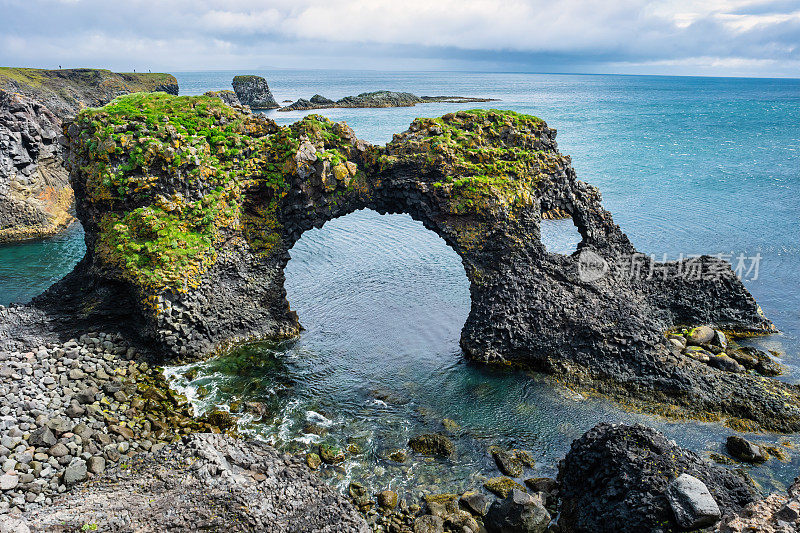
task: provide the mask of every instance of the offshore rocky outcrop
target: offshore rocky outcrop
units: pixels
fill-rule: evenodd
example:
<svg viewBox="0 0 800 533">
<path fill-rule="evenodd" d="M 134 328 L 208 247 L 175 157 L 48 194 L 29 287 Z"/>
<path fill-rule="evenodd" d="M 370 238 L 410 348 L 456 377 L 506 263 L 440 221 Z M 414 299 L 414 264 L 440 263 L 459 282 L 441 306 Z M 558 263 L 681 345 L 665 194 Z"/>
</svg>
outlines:
<svg viewBox="0 0 800 533">
<path fill-rule="evenodd" d="M 83 111 L 68 128 L 68 164 L 76 194 L 78 215 L 86 231 L 87 255 L 72 274 L 36 301 L 47 309 L 68 308 L 71 324 L 112 318 L 143 335 L 165 357 L 198 357 L 235 342 L 266 336 L 292 336 L 301 329 L 282 288 L 289 250 L 306 230 L 359 209 L 408 214 L 442 237 L 461 257 L 470 284 L 471 308 L 460 342 L 468 358 L 487 363 L 515 364 L 558 375 L 560 381 L 595 389 L 669 415 L 745 419 L 754 426 L 783 431 L 800 430 L 797 388 L 766 377 L 714 368 L 680 352 L 667 342 L 664 331 L 685 324 L 711 324 L 726 330 L 767 333 L 773 327 L 727 263 L 707 256 L 693 261 L 657 263 L 639 254 L 601 205 L 599 190 L 578 180 L 568 158 L 558 152 L 554 131 L 538 118 L 494 110 L 465 111 L 433 119 L 418 119 L 383 148 L 360 141 L 349 127 L 312 115 L 286 128 L 260 116 L 243 114 L 213 98 L 139 94 L 119 98 L 104 108 Z M 549 253 L 540 240 L 541 215 L 556 209 L 569 213 L 582 236 L 578 251 L 571 256 Z"/>
<path fill-rule="evenodd" d="M 263 77 L 252 75 L 238 75 L 233 78 L 232 85 L 237 98 L 241 104 L 248 106 L 254 110 L 276 109 L 280 107 L 274 98 L 270 90 L 267 82 Z"/>
<path fill-rule="evenodd" d="M 59 142 L 61 121 L 43 105 L 21 95 L 0 90 L 0 242 L 6 242 L 48 236 L 59 232 L 74 220 L 72 214 L 73 196 L 68 174 L 62 163 L 62 147 Z"/>
<path fill-rule="evenodd" d="M 493 99 L 456 96 L 419 96 L 406 92 L 382 91 L 360 93 L 356 96 L 348 96 L 336 101 L 326 98 L 318 94 L 313 96 L 310 100 L 300 99 L 290 105 L 282 107 L 279 111 L 292 111 L 331 108 L 374 108 L 397 107 L 412 107 L 419 103 L 441 102 L 450 103 L 471 103 L 496 101 Z"/>
<path fill-rule="evenodd" d="M 15 241 L 50 236 L 59 232 L 73 221 L 73 192 L 68 182 L 68 172 L 63 168 L 62 148 L 58 141 L 62 121 L 73 116 L 83 107 L 104 105 L 118 95 L 141 91 L 165 91 L 177 94 L 178 88 L 176 78 L 167 74 L 119 74 L 104 70 L 82 69 L 48 70 L 0 67 L 0 242 Z"/>
</svg>

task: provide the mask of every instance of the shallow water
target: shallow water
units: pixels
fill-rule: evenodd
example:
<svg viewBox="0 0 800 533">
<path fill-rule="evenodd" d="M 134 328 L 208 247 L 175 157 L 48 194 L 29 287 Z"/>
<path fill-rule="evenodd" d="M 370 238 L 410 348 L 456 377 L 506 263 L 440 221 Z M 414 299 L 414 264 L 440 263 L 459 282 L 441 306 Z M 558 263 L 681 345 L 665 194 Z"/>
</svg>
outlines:
<svg viewBox="0 0 800 533">
<path fill-rule="evenodd" d="M 539 459 L 538 472 L 550 476 L 571 441 L 598 421 L 644 421 L 661 429 L 681 444 L 699 451 L 720 451 L 723 438 L 732 432 L 715 424 L 673 423 L 622 411 L 614 405 L 555 388 L 540 377 L 470 365 L 460 356 L 458 337 L 469 308 L 468 284 L 458 257 L 438 237 L 404 215 L 382 216 L 365 210 L 306 233 L 293 249 L 286 276 L 289 300 L 306 329 L 296 342 L 249 347 L 228 357 L 203 364 L 190 392 L 202 384 L 210 393 L 198 406 L 241 400 L 260 400 L 270 405 L 270 417 L 248 429 L 290 450 L 323 438 L 342 443 L 356 438 L 366 452 L 347 464 L 346 472 L 328 472 L 339 481 L 370 478 L 373 487 L 426 485 L 448 490 L 476 485 L 475 474 L 496 474 L 485 449 L 491 444 L 528 448 Z M 571 154 L 579 177 L 601 188 L 605 206 L 641 251 L 671 258 L 699 253 L 754 257 L 760 254 L 757 277 L 753 271 L 744 281 L 766 313 L 784 333 L 754 341 L 782 353 L 788 372 L 782 379 L 800 383 L 800 279 L 800 247 L 795 228 L 800 212 L 800 80 L 776 80 L 460 73 L 411 73 L 278 71 L 264 73 L 278 101 L 320 94 L 333 98 L 376 89 L 406 90 L 425 95 L 447 94 L 496 97 L 502 101 L 468 107 L 500 107 L 537 115 L 558 129 L 561 152 Z M 84 251 L 79 228 L 68 237 L 0 248 L 0 304 L 28 299 L 70 270 Z M 417 116 L 435 116 L 465 107 L 454 104 L 424 104 L 413 108 L 320 110 L 334 120 L 346 120 L 361 138 L 383 144 Z M 456 421 L 457 460 L 450 462 L 412 460 L 402 468 L 383 459 L 387 450 L 403 446 L 411 434 L 441 430 L 445 417 Z M 785 484 L 800 472 L 800 460 L 795 454 L 789 463 L 774 461 L 749 470 L 767 489 Z M 176 73 L 183 93 L 192 94 L 228 87 L 233 73 Z M 553 231 L 551 249 L 574 247 L 576 237 L 568 221 L 547 222 Z M 296 121 L 303 112 L 266 114 L 284 124 Z M 784 437 L 766 435 L 755 437 L 775 442 Z M 328 433 L 323 437 L 304 433 L 304 429 Z"/>
</svg>

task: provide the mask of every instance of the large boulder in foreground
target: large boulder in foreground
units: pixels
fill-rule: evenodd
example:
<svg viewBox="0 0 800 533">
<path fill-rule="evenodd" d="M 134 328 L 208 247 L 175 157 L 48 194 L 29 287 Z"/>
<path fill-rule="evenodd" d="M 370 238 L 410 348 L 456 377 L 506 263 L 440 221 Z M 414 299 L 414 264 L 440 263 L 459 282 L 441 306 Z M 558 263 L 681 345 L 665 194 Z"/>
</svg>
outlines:
<svg viewBox="0 0 800 533">
<path fill-rule="evenodd" d="M 280 107 L 274 98 L 270 90 L 267 82 L 263 77 L 252 75 L 238 75 L 233 78 L 232 85 L 235 93 L 241 104 L 246 105 L 255 110 L 274 109 Z"/>
<path fill-rule="evenodd" d="M 601 423 L 573 442 L 570 451 L 559 464 L 558 480 L 561 505 L 559 522 L 567 531 L 601 533 L 616 533 L 621 531 L 662 532 L 683 530 L 679 523 L 694 523 L 696 527 L 712 525 L 719 515 L 733 514 L 755 500 L 755 488 L 734 472 L 709 463 L 693 452 L 679 447 L 654 429 L 639 425 L 615 425 Z M 707 489 L 718 509 L 708 500 Z"/>
<path fill-rule="evenodd" d="M 241 113 L 216 98 L 139 94 L 121 97 L 102 109 L 84 110 L 68 128 L 70 177 L 76 192 L 77 212 L 86 231 L 87 255 L 76 271 L 37 302 L 47 308 L 69 301 L 76 320 L 94 313 L 128 313 L 124 321 L 147 339 L 160 355 L 198 357 L 233 343 L 266 336 L 292 336 L 301 329 L 286 299 L 284 272 L 292 246 L 306 230 L 365 207 L 383 213 L 407 213 L 444 239 L 461 258 L 470 283 L 471 309 L 460 338 L 465 354 L 474 361 L 519 365 L 560 375 L 561 380 L 639 402 L 646 408 L 669 405 L 669 414 L 749 418 L 767 429 L 800 430 L 800 401 L 796 388 L 773 380 L 714 368 L 667 346 L 665 331 L 682 324 L 711 324 L 730 331 L 768 332 L 772 326 L 727 263 L 710 257 L 658 264 L 637 251 L 601 205 L 599 190 L 578 180 L 569 160 L 558 151 L 554 131 L 539 118 L 498 110 L 461 111 L 438 118 L 418 119 L 383 148 L 361 141 L 348 126 L 313 114 L 288 127 L 260 116 Z M 542 214 L 556 209 L 569 214 L 583 238 L 575 255 L 549 253 L 540 239 Z M 119 305 L 119 301 L 135 301 L 133 310 Z"/>
<path fill-rule="evenodd" d="M 78 486 L 76 490 L 26 517 L 31 531 L 80 531 L 85 524 L 96 524 L 96 531 L 259 531 L 280 533 L 294 531 L 335 533 L 342 532 L 365 533 L 369 531 L 367 524 L 352 504 L 305 468 L 300 459 L 280 454 L 265 444 L 245 441 L 214 434 L 195 434 L 154 454 L 139 455 L 126 469 L 115 468 L 98 481 Z"/>
</svg>

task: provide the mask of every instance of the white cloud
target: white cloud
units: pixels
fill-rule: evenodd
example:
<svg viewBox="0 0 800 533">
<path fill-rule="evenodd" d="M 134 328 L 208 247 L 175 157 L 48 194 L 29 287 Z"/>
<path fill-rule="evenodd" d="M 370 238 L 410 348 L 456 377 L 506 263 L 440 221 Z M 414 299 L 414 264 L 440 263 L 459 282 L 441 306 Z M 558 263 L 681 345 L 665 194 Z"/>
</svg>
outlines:
<svg viewBox="0 0 800 533">
<path fill-rule="evenodd" d="M 463 65 L 464 61 L 504 68 L 565 70 L 613 65 L 662 66 L 666 71 L 673 65 L 693 63 L 723 72 L 733 64 L 738 72 L 752 64 L 753 73 L 763 73 L 766 64 L 785 73 L 785 67 L 800 59 L 800 0 L 677 0 L 669 1 L 623 0 L 608 2 L 585 0 L 181 0 L 110 2 L 105 0 L 0 0 L 0 8 L 5 15 L 0 22 L 0 63 L 96 60 L 112 63 L 145 61 L 158 69 L 182 63 L 186 69 L 250 65 L 255 67 L 304 58 L 303 65 L 357 67 L 382 61 L 388 66 L 416 62 Z"/>
</svg>

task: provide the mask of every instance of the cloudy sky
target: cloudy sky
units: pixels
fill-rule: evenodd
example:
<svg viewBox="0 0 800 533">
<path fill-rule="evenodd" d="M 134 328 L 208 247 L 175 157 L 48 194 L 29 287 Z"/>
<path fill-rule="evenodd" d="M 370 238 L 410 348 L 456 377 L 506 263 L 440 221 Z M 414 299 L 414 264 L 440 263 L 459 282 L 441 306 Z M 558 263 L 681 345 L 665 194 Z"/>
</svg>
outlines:
<svg viewBox="0 0 800 533">
<path fill-rule="evenodd" d="M 0 66 L 101 66 L 119 70 L 227 70 L 279 68 L 333 68 L 395 70 L 460 70 L 800 77 L 800 0 L 664 0 L 260 0 L 0 0 Z"/>
</svg>

